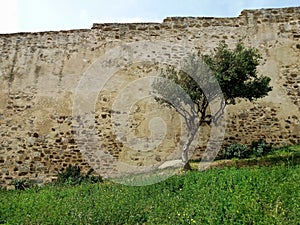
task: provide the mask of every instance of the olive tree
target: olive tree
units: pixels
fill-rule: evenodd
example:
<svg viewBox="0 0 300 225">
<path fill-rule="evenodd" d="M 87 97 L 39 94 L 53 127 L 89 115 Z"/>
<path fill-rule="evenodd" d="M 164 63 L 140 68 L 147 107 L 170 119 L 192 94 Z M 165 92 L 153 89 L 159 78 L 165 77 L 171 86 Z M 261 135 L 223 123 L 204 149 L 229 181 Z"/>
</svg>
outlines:
<svg viewBox="0 0 300 225">
<path fill-rule="evenodd" d="M 231 104 L 235 104 L 237 98 L 247 99 L 250 101 L 266 96 L 272 89 L 270 85 L 270 77 L 264 76 L 258 76 L 257 68 L 262 58 L 257 48 L 246 48 L 241 42 L 237 43 L 234 49 L 229 49 L 228 45 L 224 42 L 220 42 L 211 54 L 201 55 L 201 57 L 191 56 L 184 66 L 184 70 L 177 70 L 173 67 L 169 66 L 161 71 L 161 79 L 157 79 L 152 85 L 154 90 L 160 97 L 155 97 L 159 103 L 173 108 L 184 118 L 188 131 L 187 139 L 183 146 L 182 153 L 182 160 L 185 170 L 190 169 L 188 154 L 189 149 L 196 134 L 203 123 L 217 123 L 219 119 L 224 113 L 226 105 Z M 221 96 L 222 98 L 217 110 L 213 115 L 209 109 L 210 103 Z M 202 60 L 199 64 L 199 58 Z"/>
</svg>

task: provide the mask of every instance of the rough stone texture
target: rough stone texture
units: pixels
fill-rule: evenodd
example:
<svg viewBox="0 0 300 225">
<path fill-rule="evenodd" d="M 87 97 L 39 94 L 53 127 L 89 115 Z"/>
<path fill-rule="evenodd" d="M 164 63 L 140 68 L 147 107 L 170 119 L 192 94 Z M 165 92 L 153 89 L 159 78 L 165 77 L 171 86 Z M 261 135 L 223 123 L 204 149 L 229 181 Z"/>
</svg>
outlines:
<svg viewBox="0 0 300 225">
<path fill-rule="evenodd" d="M 92 29 L 51 32 L 7 34 L 0 35 L 0 137 L 0 185 L 9 186 L 14 178 L 32 179 L 44 182 L 51 181 L 56 175 L 58 171 L 70 164 L 76 164 L 88 170 L 90 165 L 80 151 L 75 135 L 72 113 L 74 94 L 82 75 L 95 60 L 110 49 L 124 43 L 146 40 L 162 40 L 183 45 L 202 53 L 209 53 L 222 39 L 232 47 L 241 39 L 246 45 L 258 48 L 263 56 L 264 60 L 259 68 L 259 73 L 270 76 L 273 89 L 269 96 L 254 103 L 240 101 L 237 105 L 228 107 L 228 121 L 224 144 L 239 142 L 248 144 L 259 138 L 264 138 L 277 146 L 300 143 L 300 7 L 293 8 L 250 10 L 244 10 L 238 18 L 178 17 L 167 18 L 161 23 L 105 24 L 94 24 Z M 148 127 L 149 119 L 159 115 L 167 121 L 167 126 L 172 132 L 167 131 L 165 141 L 152 151 L 144 152 L 134 151 L 123 145 L 122 140 L 117 140 L 112 128 L 111 117 L 111 107 L 120 89 L 136 79 L 151 74 L 146 68 L 132 66 L 119 71 L 99 94 L 95 109 L 95 126 L 103 145 L 113 156 L 130 164 L 140 166 L 163 162 L 174 150 L 180 141 L 180 123 L 175 111 L 163 108 L 151 100 L 140 101 L 132 107 L 132 131 L 144 138 L 151 135 Z M 203 128 L 203 135 L 200 139 L 194 157 L 200 157 L 205 145 L 209 128 Z M 109 160 L 101 165 L 109 170 Z M 158 122 L 153 126 L 159 126 Z"/>
</svg>

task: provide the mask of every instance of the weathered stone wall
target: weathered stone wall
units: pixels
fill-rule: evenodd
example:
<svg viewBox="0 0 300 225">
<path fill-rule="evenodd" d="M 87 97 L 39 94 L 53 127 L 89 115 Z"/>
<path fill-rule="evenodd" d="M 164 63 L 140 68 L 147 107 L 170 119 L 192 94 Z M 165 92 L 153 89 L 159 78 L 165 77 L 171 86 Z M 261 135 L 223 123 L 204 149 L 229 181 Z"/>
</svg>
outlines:
<svg viewBox="0 0 300 225">
<path fill-rule="evenodd" d="M 270 76 L 273 89 L 269 96 L 254 103 L 240 101 L 237 105 L 228 107 L 228 121 L 224 144 L 236 142 L 248 143 L 261 137 L 277 145 L 294 144 L 300 141 L 300 7 L 293 8 L 252 10 L 244 10 L 238 18 L 216 18 L 178 17 L 166 18 L 163 23 L 127 24 L 94 24 L 92 29 L 51 32 L 7 34 L 0 35 L 0 139 L 0 185 L 9 185 L 14 178 L 34 179 L 43 182 L 51 180 L 60 169 L 70 164 L 77 164 L 88 170 L 89 166 L 79 149 L 76 140 L 72 114 L 73 101 L 76 88 L 83 74 L 93 62 L 110 49 L 124 43 L 146 40 L 161 40 L 182 45 L 207 54 L 223 39 L 232 47 L 241 39 L 246 45 L 258 48 L 263 56 L 264 60 L 259 68 L 259 73 Z M 167 133 L 163 149 L 169 150 L 162 152 L 158 148 L 147 155 L 129 149 L 116 139 L 112 129 L 110 108 L 120 89 L 133 80 L 148 75 L 147 69 L 132 67 L 118 72 L 98 97 L 95 114 L 95 122 L 99 137 L 106 147 L 114 156 L 134 165 L 146 165 L 153 161 L 163 161 L 179 142 L 180 126 L 176 113 L 160 107 L 154 102 L 149 103 L 157 112 L 146 116 L 148 102 L 140 102 L 133 109 L 135 113 L 132 129 L 141 136 L 149 137 L 148 121 L 142 119 L 160 114 L 165 118 L 172 133 Z M 193 157 L 201 157 L 201 151 L 196 151 Z M 199 148 L 205 147 L 205 141 L 201 140 Z"/>
</svg>

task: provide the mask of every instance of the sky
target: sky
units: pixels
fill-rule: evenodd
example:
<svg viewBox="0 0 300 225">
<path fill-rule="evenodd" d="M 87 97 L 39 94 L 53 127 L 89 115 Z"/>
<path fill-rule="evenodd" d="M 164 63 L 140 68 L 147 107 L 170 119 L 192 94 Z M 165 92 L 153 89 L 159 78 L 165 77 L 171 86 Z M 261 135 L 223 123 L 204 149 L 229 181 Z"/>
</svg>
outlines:
<svg viewBox="0 0 300 225">
<path fill-rule="evenodd" d="M 300 6 L 300 0 L 0 0 L 0 33 L 31 32 L 57 30 L 80 29 L 87 29 L 91 28 L 93 23 L 118 22 L 124 23 L 127 22 L 162 22 L 164 18 L 171 16 L 197 16 L 234 17 L 238 16 L 243 9 L 276 8 L 281 7 Z"/>
</svg>

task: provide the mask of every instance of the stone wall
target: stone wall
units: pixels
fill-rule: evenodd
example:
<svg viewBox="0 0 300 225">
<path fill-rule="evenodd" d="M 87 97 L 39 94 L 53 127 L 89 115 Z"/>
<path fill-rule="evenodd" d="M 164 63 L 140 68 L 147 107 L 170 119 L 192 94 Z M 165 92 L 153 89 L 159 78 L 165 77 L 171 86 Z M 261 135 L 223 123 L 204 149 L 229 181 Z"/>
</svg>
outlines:
<svg viewBox="0 0 300 225">
<path fill-rule="evenodd" d="M 241 39 L 246 46 L 252 46 L 259 49 L 264 59 L 258 73 L 270 76 L 273 89 L 269 96 L 252 103 L 241 100 L 237 105 L 227 107 L 228 120 L 224 144 L 239 142 L 248 144 L 262 137 L 278 146 L 300 143 L 300 7 L 277 9 L 244 10 L 238 18 L 176 17 L 167 18 L 161 23 L 103 24 L 93 24 L 92 29 L 51 32 L 4 34 L 0 34 L 0 137 L 0 185 L 9 185 L 14 178 L 33 179 L 41 183 L 53 180 L 58 171 L 70 164 L 76 164 L 87 170 L 91 167 L 78 147 L 72 109 L 75 92 L 79 82 L 92 63 L 109 50 L 122 44 L 146 40 L 153 41 L 164 41 L 185 46 L 193 51 L 208 53 L 223 39 L 231 48 Z M 99 94 L 95 108 L 95 125 L 97 133 L 105 148 L 115 157 L 134 165 L 145 165 L 165 160 L 180 142 L 180 124 L 175 112 L 161 107 L 154 102 L 139 102 L 133 107 L 132 130 L 138 135 L 145 137 L 150 136 L 147 119 L 158 114 L 167 121 L 167 127 L 173 131 L 167 134 L 163 145 L 146 154 L 131 150 L 116 138 L 112 128 L 111 107 L 120 89 L 136 79 L 150 75 L 149 68 L 131 66 L 119 71 Z M 202 138 L 193 157 L 201 157 L 201 153 L 206 144 L 206 139 Z M 148 112 L 150 107 L 155 113 Z M 103 166 L 109 168 L 108 162 Z"/>
</svg>

